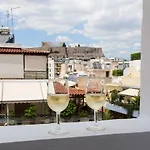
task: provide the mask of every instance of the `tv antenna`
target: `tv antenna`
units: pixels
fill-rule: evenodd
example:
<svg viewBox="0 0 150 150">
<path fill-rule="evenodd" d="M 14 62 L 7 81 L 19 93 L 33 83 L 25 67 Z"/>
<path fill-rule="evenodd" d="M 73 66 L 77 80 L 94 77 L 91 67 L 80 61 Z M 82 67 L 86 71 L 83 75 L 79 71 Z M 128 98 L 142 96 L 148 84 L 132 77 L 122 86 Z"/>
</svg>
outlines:
<svg viewBox="0 0 150 150">
<path fill-rule="evenodd" d="M 6 13 L 6 24 L 8 28 L 9 26 L 9 19 L 10 15 L 8 10 Z"/>
<path fill-rule="evenodd" d="M 12 33 L 14 36 L 14 21 L 13 10 L 16 9 L 21 8 L 19 7 L 12 7 L 11 10 L 11 22 L 12 26 L 11 24 L 12 28 Z"/>
</svg>

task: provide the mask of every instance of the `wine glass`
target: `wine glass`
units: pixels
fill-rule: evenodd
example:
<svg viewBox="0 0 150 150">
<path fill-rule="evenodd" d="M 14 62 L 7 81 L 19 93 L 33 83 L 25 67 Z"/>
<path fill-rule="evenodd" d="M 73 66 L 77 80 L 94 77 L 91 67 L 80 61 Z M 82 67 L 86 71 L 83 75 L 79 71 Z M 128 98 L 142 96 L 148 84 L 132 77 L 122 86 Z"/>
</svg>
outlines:
<svg viewBox="0 0 150 150">
<path fill-rule="evenodd" d="M 106 91 L 105 80 L 103 78 L 89 77 L 87 79 L 86 89 L 85 93 L 86 91 L 85 99 L 86 97 L 86 102 L 89 107 L 94 110 L 94 125 L 86 128 L 88 129 L 86 130 L 96 131 L 100 131 L 106 129 L 103 127 L 98 125 L 97 116 L 98 109 L 99 111 L 104 105 L 106 101 Z"/>
<path fill-rule="evenodd" d="M 50 79 L 48 82 L 47 97 L 47 101 L 48 105 L 52 110 L 56 112 L 56 118 L 57 128 L 54 130 L 52 130 L 48 132 L 49 134 L 58 135 L 63 134 L 67 134 L 68 132 L 63 130 L 62 128 L 61 130 L 60 123 L 60 113 L 64 110 L 65 110 L 69 103 L 69 94 L 68 81 L 66 79 L 62 79 L 58 78 L 59 79 Z"/>
</svg>

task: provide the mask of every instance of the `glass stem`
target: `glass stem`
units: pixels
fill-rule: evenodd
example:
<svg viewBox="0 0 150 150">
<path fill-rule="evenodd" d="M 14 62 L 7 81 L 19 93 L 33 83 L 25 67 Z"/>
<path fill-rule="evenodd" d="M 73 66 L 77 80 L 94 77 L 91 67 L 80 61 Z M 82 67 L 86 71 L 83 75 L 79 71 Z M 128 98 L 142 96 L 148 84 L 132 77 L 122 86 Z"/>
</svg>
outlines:
<svg viewBox="0 0 150 150">
<path fill-rule="evenodd" d="M 97 110 L 94 110 L 94 117 L 95 127 L 97 124 Z"/>
<path fill-rule="evenodd" d="M 56 113 L 56 118 L 57 128 L 60 129 L 60 113 Z"/>
</svg>

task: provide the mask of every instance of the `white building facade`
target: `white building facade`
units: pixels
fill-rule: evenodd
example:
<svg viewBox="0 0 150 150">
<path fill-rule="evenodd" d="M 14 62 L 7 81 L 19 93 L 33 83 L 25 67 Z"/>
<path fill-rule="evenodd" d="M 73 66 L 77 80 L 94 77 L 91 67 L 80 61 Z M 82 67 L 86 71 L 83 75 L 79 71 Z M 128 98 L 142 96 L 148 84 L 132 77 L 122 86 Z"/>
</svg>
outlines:
<svg viewBox="0 0 150 150">
<path fill-rule="evenodd" d="M 55 75 L 55 72 L 54 67 L 55 69 L 55 64 L 53 58 L 48 58 L 48 78 L 50 79 L 54 79 Z"/>
<path fill-rule="evenodd" d="M 48 67 L 47 63 L 48 59 L 48 55 L 50 53 L 45 51 L 35 50 L 23 49 L 19 47 L 16 47 L 16 45 L 10 47 L 6 43 L 7 47 L 0 47 L 0 79 L 40 79 L 47 79 L 48 77 L 48 70 L 47 72 Z"/>
</svg>

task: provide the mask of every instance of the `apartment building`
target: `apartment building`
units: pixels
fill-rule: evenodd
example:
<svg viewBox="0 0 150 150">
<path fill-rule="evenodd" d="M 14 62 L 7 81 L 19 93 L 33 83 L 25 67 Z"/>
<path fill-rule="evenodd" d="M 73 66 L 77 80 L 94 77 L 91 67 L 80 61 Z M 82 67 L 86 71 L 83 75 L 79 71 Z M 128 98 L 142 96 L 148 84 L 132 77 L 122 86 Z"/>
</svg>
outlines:
<svg viewBox="0 0 150 150">
<path fill-rule="evenodd" d="M 55 66 L 54 59 L 52 58 L 48 58 L 48 78 L 50 79 L 54 79 L 55 75 L 55 69 L 54 71 Z"/>
<path fill-rule="evenodd" d="M 22 50 L 21 45 L 13 44 L 0 44 L 0 78 L 3 79 L 47 79 L 48 77 L 48 56 L 50 52 L 49 51 L 31 50 L 27 49 L 23 49 Z"/>
<path fill-rule="evenodd" d="M 119 69 L 124 70 L 124 69 L 129 67 L 129 61 L 125 60 L 126 59 L 114 58 L 109 58 L 109 60 L 111 60 L 112 67 L 113 71 L 115 69 Z"/>
<path fill-rule="evenodd" d="M 31 48 L 29 49 L 35 50 L 33 49 L 38 49 L 42 51 L 50 51 L 49 58 L 53 58 L 54 62 L 54 76 L 57 77 L 60 75 L 61 69 L 61 64 L 64 64 L 66 62 L 67 58 L 70 60 L 76 60 L 89 61 L 91 59 L 100 58 L 104 56 L 103 51 L 102 53 L 102 48 L 86 47 L 69 47 L 55 46 L 50 42 L 42 42 L 42 43 L 41 47 Z M 80 65 L 75 66 L 78 68 Z"/>
</svg>

